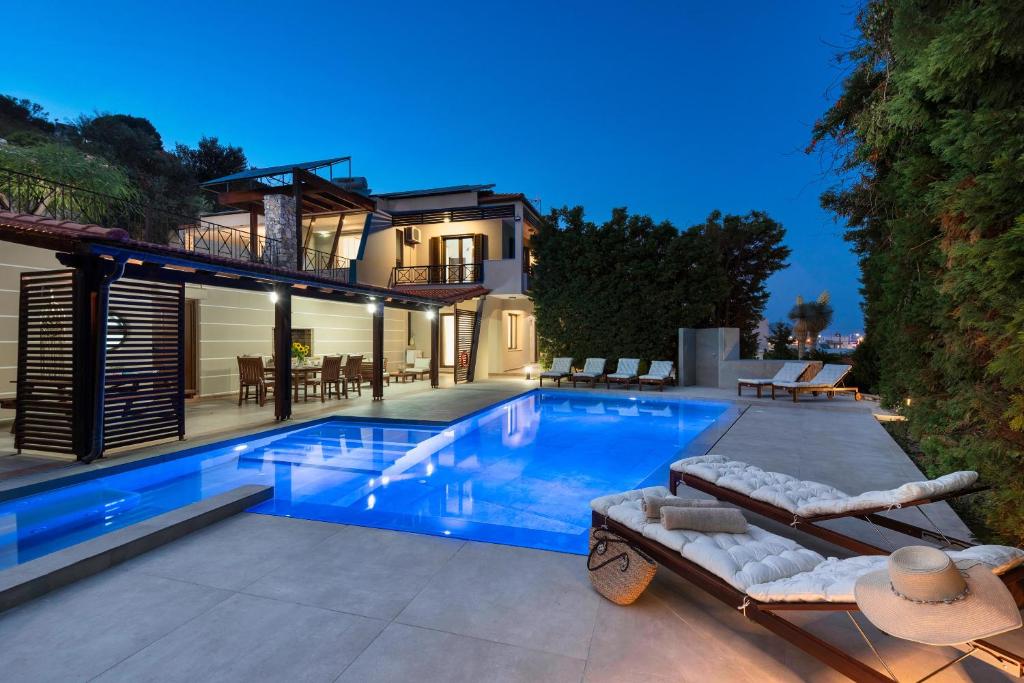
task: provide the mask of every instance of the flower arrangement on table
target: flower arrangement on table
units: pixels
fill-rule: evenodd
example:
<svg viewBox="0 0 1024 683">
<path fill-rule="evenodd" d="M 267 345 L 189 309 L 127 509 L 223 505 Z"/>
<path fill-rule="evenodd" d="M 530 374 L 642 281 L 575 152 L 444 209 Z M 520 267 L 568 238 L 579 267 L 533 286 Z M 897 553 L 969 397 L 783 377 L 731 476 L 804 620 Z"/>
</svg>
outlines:
<svg viewBox="0 0 1024 683">
<path fill-rule="evenodd" d="M 309 346 L 296 341 L 291 344 L 291 354 L 293 359 L 299 364 L 304 363 L 309 356 L 311 350 Z"/>
</svg>

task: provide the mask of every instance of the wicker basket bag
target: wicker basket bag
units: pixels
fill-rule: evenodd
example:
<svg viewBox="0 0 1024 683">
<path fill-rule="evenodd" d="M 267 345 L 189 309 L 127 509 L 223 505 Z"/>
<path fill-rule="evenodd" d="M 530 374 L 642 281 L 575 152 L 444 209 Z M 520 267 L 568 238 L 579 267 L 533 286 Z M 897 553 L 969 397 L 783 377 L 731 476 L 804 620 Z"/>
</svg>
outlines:
<svg viewBox="0 0 1024 683">
<path fill-rule="evenodd" d="M 592 585 L 602 596 L 619 605 L 629 605 L 639 597 L 651 582 L 658 567 L 654 560 L 621 537 L 603 528 L 592 528 L 590 538 L 591 549 L 588 558 L 588 572 Z"/>
</svg>

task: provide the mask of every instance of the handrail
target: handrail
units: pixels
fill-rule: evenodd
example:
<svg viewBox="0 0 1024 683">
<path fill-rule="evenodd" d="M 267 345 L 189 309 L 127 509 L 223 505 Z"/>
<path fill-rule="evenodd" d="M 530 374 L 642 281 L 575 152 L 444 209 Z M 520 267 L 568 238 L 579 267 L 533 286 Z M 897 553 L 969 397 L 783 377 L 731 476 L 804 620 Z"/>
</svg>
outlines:
<svg viewBox="0 0 1024 683">
<path fill-rule="evenodd" d="M 307 247 L 303 251 L 303 271 L 311 272 L 321 277 L 338 281 L 348 281 L 349 259 Z"/>
<path fill-rule="evenodd" d="M 258 235 L 254 243 L 249 231 L 220 225 L 125 198 L 115 196 L 9 169 L 0 168 L 0 208 L 33 215 L 123 229 L 134 238 L 157 244 L 167 244 L 194 253 L 280 265 L 281 243 L 276 239 Z"/>
<path fill-rule="evenodd" d="M 419 284 L 462 284 L 483 282 L 483 262 L 476 263 L 395 267 L 392 271 L 389 286 Z"/>
</svg>

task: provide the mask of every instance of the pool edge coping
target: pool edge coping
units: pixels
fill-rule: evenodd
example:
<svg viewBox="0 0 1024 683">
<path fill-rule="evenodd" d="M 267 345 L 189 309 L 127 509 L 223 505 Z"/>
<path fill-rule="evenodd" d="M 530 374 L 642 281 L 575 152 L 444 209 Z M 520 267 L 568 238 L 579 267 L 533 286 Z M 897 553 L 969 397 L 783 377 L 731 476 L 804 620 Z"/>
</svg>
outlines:
<svg viewBox="0 0 1024 683">
<path fill-rule="evenodd" d="M 249 484 L 237 487 L 228 491 L 135 523 L 44 555 L 28 562 L 0 570 L 0 613 L 96 574 L 242 512 L 248 508 L 271 498 L 273 494 L 273 486 Z"/>
</svg>

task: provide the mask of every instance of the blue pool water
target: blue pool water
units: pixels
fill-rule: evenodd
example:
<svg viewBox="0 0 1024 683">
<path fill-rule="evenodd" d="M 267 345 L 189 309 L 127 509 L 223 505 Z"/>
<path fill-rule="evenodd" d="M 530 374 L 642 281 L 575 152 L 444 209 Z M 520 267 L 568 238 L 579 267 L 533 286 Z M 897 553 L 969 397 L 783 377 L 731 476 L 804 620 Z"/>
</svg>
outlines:
<svg viewBox="0 0 1024 683">
<path fill-rule="evenodd" d="M 252 508 L 251 512 L 408 531 L 584 554 L 590 520 L 589 501 L 596 496 L 667 481 L 667 465 L 691 442 L 726 413 L 728 404 L 604 395 L 548 392 L 534 391 L 447 426 L 333 419 L 199 450 L 185 456 L 97 477 L 88 481 L 0 503 L 0 568 L 18 564 L 244 484 L 274 485 L 274 498 Z"/>
</svg>

